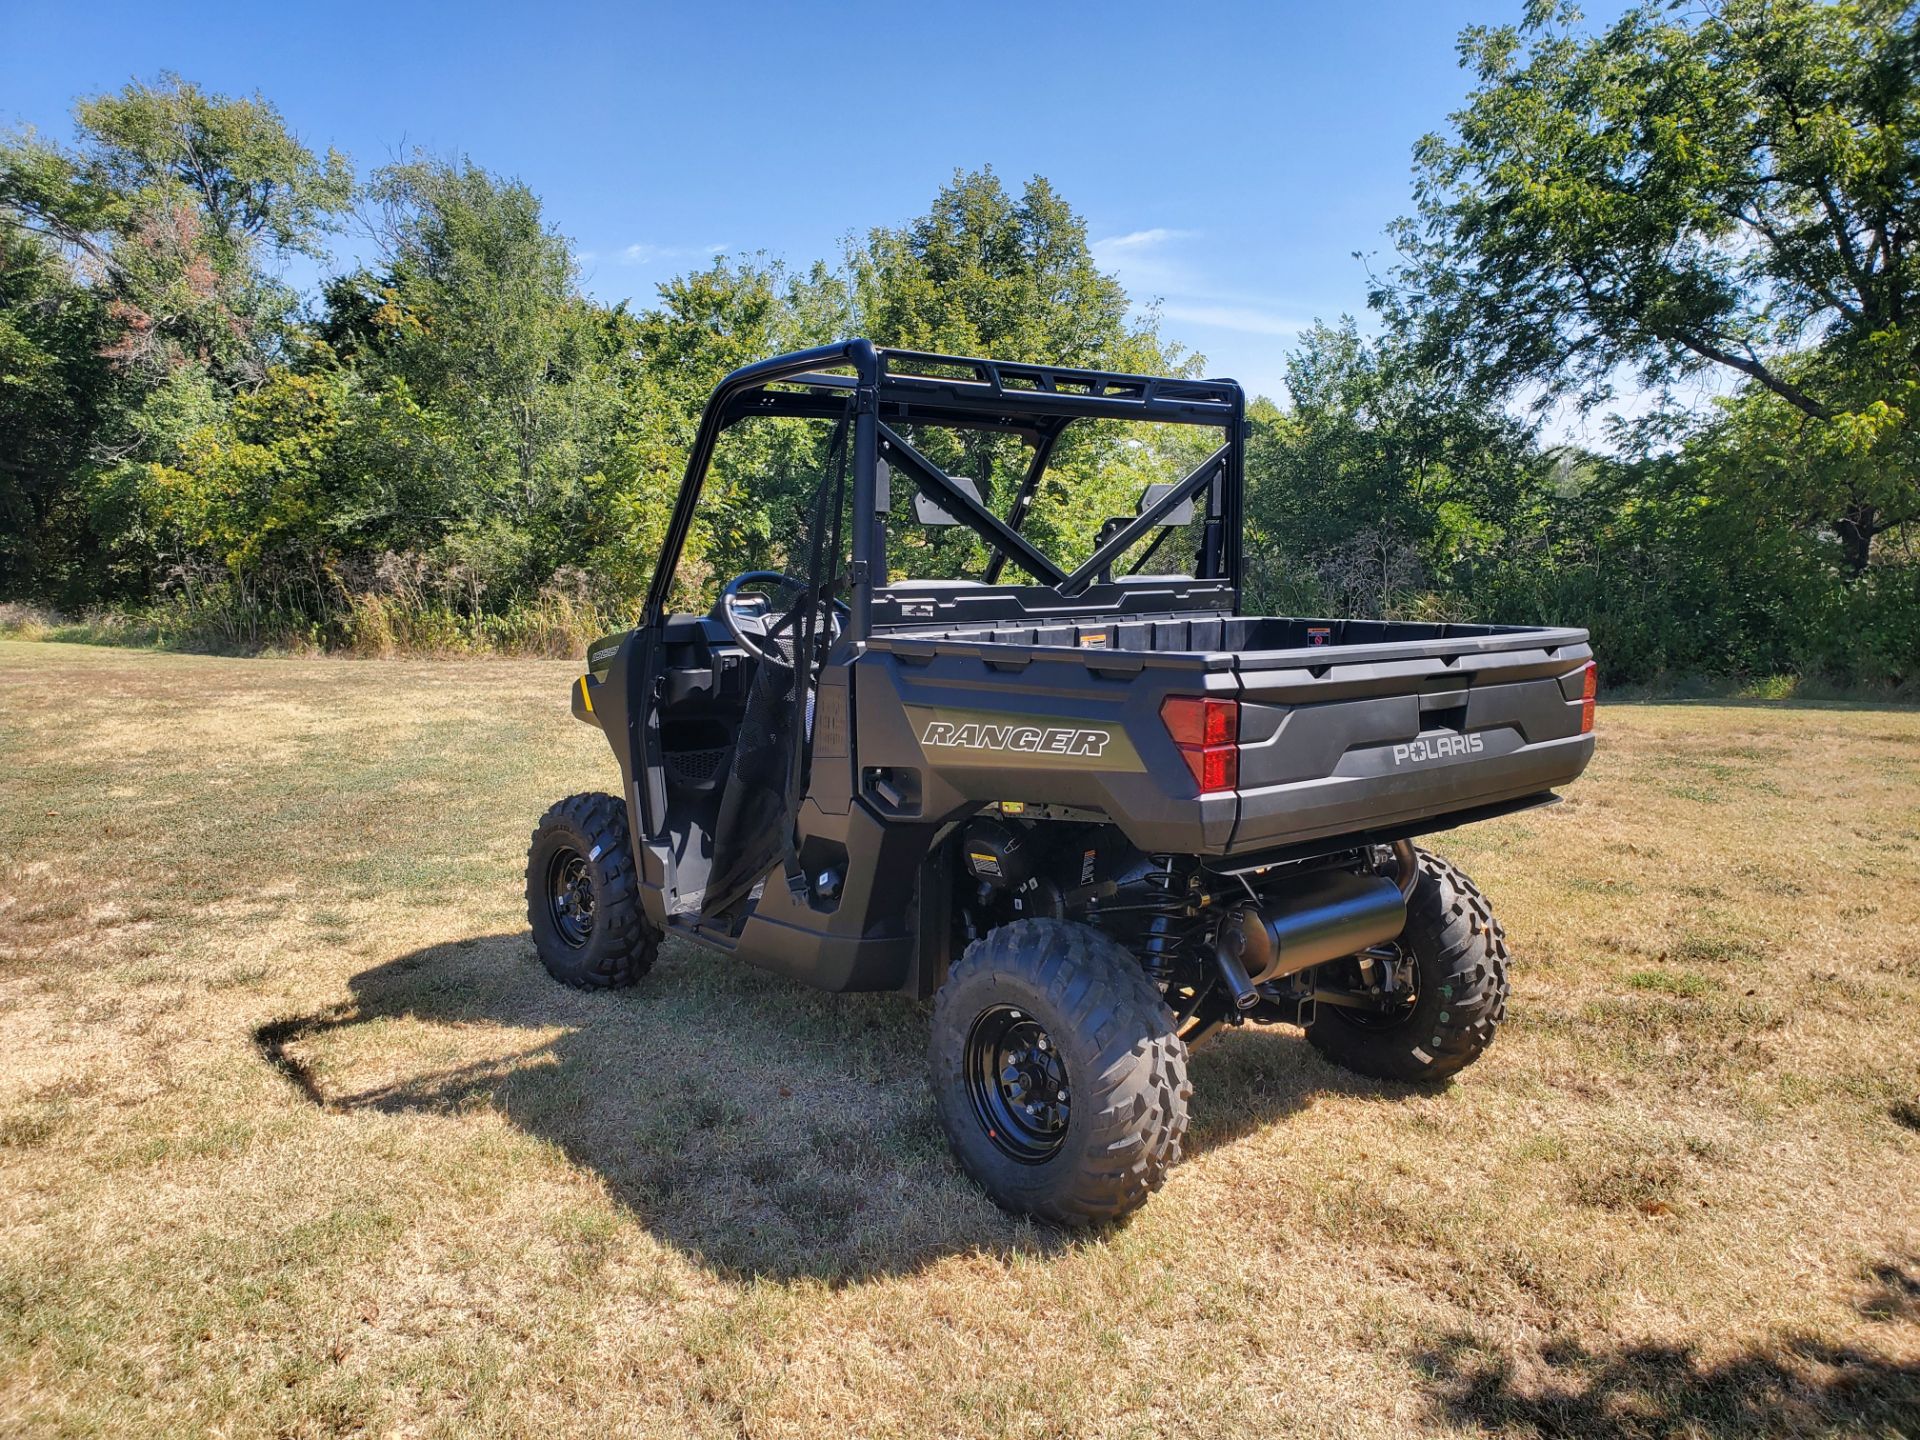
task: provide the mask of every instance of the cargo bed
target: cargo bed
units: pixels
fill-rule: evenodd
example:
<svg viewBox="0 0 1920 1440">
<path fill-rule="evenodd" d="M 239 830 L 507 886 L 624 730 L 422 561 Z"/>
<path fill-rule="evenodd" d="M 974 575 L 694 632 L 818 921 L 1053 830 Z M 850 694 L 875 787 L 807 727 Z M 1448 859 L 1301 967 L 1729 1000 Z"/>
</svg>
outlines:
<svg viewBox="0 0 1920 1440">
<path fill-rule="evenodd" d="M 1085 806 L 1103 811 L 1143 848 L 1235 857 L 1421 833 L 1457 815 L 1462 821 L 1545 799 L 1586 768 L 1594 738 L 1582 730 L 1582 689 L 1592 654 L 1583 629 L 1177 613 L 893 628 L 864 642 L 871 666 L 856 666 L 862 686 L 886 676 L 887 705 L 914 716 L 965 715 L 1030 726 L 1113 725 L 1125 736 L 1104 767 L 1051 756 L 1008 794 L 1008 754 L 990 747 L 915 746 L 938 783 L 929 801 L 949 800 L 956 810 L 994 799 Z M 1196 794 L 1159 714 L 1167 695 L 1231 697 L 1239 706 L 1237 785 L 1227 794 Z"/>
</svg>

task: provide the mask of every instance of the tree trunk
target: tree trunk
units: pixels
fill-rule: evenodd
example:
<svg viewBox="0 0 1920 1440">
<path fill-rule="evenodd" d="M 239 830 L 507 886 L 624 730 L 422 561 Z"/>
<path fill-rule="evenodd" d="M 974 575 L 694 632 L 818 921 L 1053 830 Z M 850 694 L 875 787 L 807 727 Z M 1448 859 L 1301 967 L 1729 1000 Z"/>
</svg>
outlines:
<svg viewBox="0 0 1920 1440">
<path fill-rule="evenodd" d="M 1872 538 L 1875 534 L 1876 507 L 1871 504 L 1856 504 L 1848 507 L 1835 526 L 1850 570 L 1856 577 L 1864 572 L 1869 564 Z"/>
</svg>

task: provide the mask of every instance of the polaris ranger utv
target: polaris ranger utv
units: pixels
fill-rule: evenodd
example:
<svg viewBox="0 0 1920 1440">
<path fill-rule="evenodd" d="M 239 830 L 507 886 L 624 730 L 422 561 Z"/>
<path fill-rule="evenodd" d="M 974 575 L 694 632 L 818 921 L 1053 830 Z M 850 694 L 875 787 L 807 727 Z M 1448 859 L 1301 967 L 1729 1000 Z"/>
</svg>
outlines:
<svg viewBox="0 0 1920 1440">
<path fill-rule="evenodd" d="M 1590 760 L 1595 683 L 1582 629 L 1242 616 L 1243 395 L 1235 382 L 1137 376 L 885 350 L 860 339 L 752 364 L 726 377 L 707 405 L 638 626 L 595 643 L 571 696 L 574 716 L 604 731 L 622 771 L 621 795 L 581 794 L 556 804 L 534 834 L 526 873 L 532 936 L 555 977 L 586 989 L 634 984 L 670 934 L 831 991 L 896 991 L 932 1000 L 931 1083 L 957 1160 L 1002 1206 L 1069 1226 L 1109 1220 L 1140 1206 L 1178 1160 L 1189 1113 L 1188 1050 L 1227 1025 L 1293 1023 L 1331 1061 L 1376 1078 L 1437 1081 L 1471 1063 L 1491 1041 L 1509 993 L 1504 935 L 1479 890 L 1414 837 L 1548 803 Z M 719 583 L 707 613 L 670 613 L 670 600 L 706 578 L 681 562 L 723 432 L 765 418 L 814 421 L 818 481 L 766 543 L 783 568 L 750 570 Z M 1074 506 L 1047 469 L 1085 426 L 1179 436 L 1199 465 L 1132 498 L 1075 564 L 1032 539 L 1040 505 Z M 946 469 L 928 454 L 1002 456 L 1003 480 Z M 940 557 L 971 557 L 975 573 L 932 580 L 902 576 Z"/>
</svg>

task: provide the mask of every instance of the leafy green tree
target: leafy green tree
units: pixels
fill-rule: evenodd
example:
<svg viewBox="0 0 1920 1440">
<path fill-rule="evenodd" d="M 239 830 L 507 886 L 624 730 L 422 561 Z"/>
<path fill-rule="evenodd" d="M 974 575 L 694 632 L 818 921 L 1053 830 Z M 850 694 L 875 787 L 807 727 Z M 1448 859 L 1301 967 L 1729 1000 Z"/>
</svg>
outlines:
<svg viewBox="0 0 1920 1440">
<path fill-rule="evenodd" d="M 107 340 L 106 316 L 99 295 L 77 281 L 48 241 L 9 227 L 0 228 L 0 594 L 66 601 L 83 596 L 92 575 L 88 565 L 89 516 L 72 477 L 83 471 L 99 413 L 110 392 L 110 378 L 98 355 Z"/>
<path fill-rule="evenodd" d="M 1163 342 L 1152 320 L 1134 320 L 1124 287 L 1095 263 L 1084 222 L 1043 177 L 1034 176 L 1015 197 L 989 167 L 976 172 L 959 171 L 937 194 L 927 213 L 897 228 L 876 228 L 848 254 L 856 326 L 881 345 L 953 354 L 1145 373 L 1184 373 L 1196 362 Z M 1064 556 L 1090 550 L 1102 519 L 1130 512 L 1146 482 L 1178 474 L 1218 443 L 1218 437 L 1167 437 L 1158 427 L 1080 426 L 1068 430 L 1023 528 L 1042 548 Z M 991 436 L 928 433 L 911 436 L 944 469 L 975 479 L 989 504 L 1003 511 L 1029 456 L 1020 442 Z M 903 533 L 897 567 L 912 573 L 952 573 L 984 564 L 984 549 L 970 531 L 956 529 L 923 537 Z M 910 496 L 895 497 L 904 515 Z"/>
<path fill-rule="evenodd" d="M 154 468 L 174 465 L 234 397 L 259 388 L 300 343 L 293 293 L 268 274 L 268 263 L 292 251 L 321 254 L 322 238 L 348 200 L 353 182 L 345 160 L 333 152 L 319 157 L 298 141 L 266 100 L 213 95 L 173 75 L 76 105 L 77 144 L 68 148 L 23 132 L 0 142 L 0 240 L 4 244 L 7 407 L 0 419 L 19 455 L 3 484 L 8 508 L 25 517 L 20 534 L 39 558 L 9 562 L 35 569 L 43 593 L 57 567 L 69 600 L 77 576 L 109 577 L 147 594 L 168 573 L 143 495 Z M 63 557 L 55 561 L 48 537 L 57 534 Z"/>
<path fill-rule="evenodd" d="M 1349 319 L 1336 328 L 1318 324 L 1303 334 L 1288 362 L 1289 409 L 1256 415 L 1249 453 L 1248 553 L 1263 602 L 1297 610 L 1328 606 L 1344 614 L 1385 615 L 1419 604 L 1450 609 L 1472 594 L 1492 566 L 1506 561 L 1540 517 L 1548 467 L 1535 450 L 1528 430 L 1500 409 L 1465 395 L 1392 340 L 1367 341 Z"/>
<path fill-rule="evenodd" d="M 248 601 L 265 597 L 274 609 L 321 613 L 330 597 L 337 534 L 353 510 L 340 489 L 352 481 L 335 462 L 334 447 L 346 395 L 346 379 L 338 370 L 298 374 L 276 367 L 261 387 L 238 398 L 228 411 L 186 433 L 174 463 L 150 463 L 140 468 L 139 499 L 148 524 L 189 578 L 232 580 Z"/>
<path fill-rule="evenodd" d="M 989 167 L 975 173 L 959 172 L 936 196 L 928 212 L 900 227 L 874 229 L 851 257 L 861 323 L 876 343 L 937 352 L 1091 367 L 1119 364 L 1123 355 L 1146 349 L 1127 322 L 1128 299 L 1119 282 L 1094 264 L 1084 224 L 1044 178 L 1036 176 L 1014 197 Z"/>
<path fill-rule="evenodd" d="M 80 101 L 74 109 L 80 143 L 71 149 L 21 133 L 0 146 L 0 214 L 9 226 L 46 237 L 82 260 L 82 273 L 108 297 L 118 336 L 112 358 L 150 384 L 182 364 L 202 364 L 230 390 L 258 384 L 287 341 L 295 296 L 267 275 L 266 262 L 291 252 L 321 255 L 324 236 L 351 199 L 352 170 L 337 151 L 318 156 L 292 135 L 278 111 L 264 99 L 223 97 L 169 74 L 156 84 L 132 83 L 119 92 Z"/>
<path fill-rule="evenodd" d="M 1428 136 L 1416 149 L 1418 214 L 1395 227 L 1404 262 L 1374 298 L 1395 318 L 1420 327 L 1429 359 L 1465 374 L 1489 393 L 1608 398 L 1608 377 L 1624 366 L 1655 387 L 1716 366 L 1806 421 L 1809 462 L 1838 448 L 1874 461 L 1833 471 L 1825 519 L 1855 571 L 1866 568 L 1875 536 L 1920 517 L 1920 448 L 1911 407 L 1920 341 L 1920 28 L 1913 5 L 1895 0 L 1727 0 L 1706 8 L 1643 3 L 1597 36 L 1582 36 L 1570 5 L 1533 0 L 1522 26 L 1467 29 L 1460 50 L 1479 82 L 1449 136 Z"/>
<path fill-rule="evenodd" d="M 453 559 L 474 567 L 511 596 L 536 587 L 573 554 L 589 478 L 603 465 L 606 436 L 616 428 L 623 401 L 596 309 L 582 298 L 568 242 L 543 220 L 538 200 L 524 184 L 494 177 L 476 165 L 419 158 L 380 170 L 370 187 L 385 261 L 383 275 L 331 290 L 333 334 L 359 331 L 367 352 L 359 358 L 370 389 L 387 395 L 393 415 L 405 415 L 417 446 L 414 480 L 442 505 L 442 542 Z M 408 407 L 418 405 L 435 423 L 414 426 Z"/>
<path fill-rule="evenodd" d="M 74 108 L 82 144 L 74 152 L 21 136 L 0 175 L 7 201 L 41 231 L 111 263 L 111 253 L 98 237 L 128 230 L 146 213 L 172 209 L 184 200 L 203 214 L 223 260 L 236 260 L 249 244 L 321 256 L 323 236 L 352 197 L 351 164 L 335 150 L 318 157 L 291 134 L 278 110 L 261 96 L 233 98 L 210 93 L 169 73 L 156 84 L 133 82 L 119 92 L 82 100 Z"/>
<path fill-rule="evenodd" d="M 846 281 L 817 264 L 799 275 L 766 258 L 723 259 L 660 285 L 658 303 L 634 320 L 642 378 L 623 432 L 629 464 L 623 467 L 616 512 L 626 518 L 626 539 L 608 539 L 637 594 L 655 556 L 704 404 L 716 384 L 733 369 L 772 355 L 844 339 L 854 327 Z M 790 542 L 803 532 L 826 464 L 830 426 L 805 422 L 750 421 L 728 431 L 716 453 L 679 579 L 681 604 L 709 604 L 723 577 L 750 568 L 800 568 Z"/>
</svg>

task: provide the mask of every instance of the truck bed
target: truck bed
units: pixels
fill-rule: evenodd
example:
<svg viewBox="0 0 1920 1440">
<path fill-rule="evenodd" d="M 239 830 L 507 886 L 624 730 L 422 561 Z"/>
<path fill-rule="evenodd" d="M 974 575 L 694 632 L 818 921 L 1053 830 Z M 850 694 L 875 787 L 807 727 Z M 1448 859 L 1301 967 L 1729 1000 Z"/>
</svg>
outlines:
<svg viewBox="0 0 1920 1440">
<path fill-rule="evenodd" d="M 869 637 L 856 680 L 863 766 L 874 757 L 917 771 L 926 810 L 952 813 L 983 802 L 1049 803 L 1102 811 L 1145 850 L 1246 858 L 1409 834 L 1551 798 L 1551 791 L 1577 777 L 1592 756 L 1593 736 L 1580 730 L 1582 686 L 1591 651 L 1583 629 L 1172 613 L 895 627 Z M 1238 786 L 1231 791 L 1201 795 L 1158 716 L 1169 695 L 1219 696 L 1239 701 Z M 1001 745 L 924 742 L 1040 735 L 1045 748 L 1063 725 L 1113 735 L 1096 756 L 1025 755 Z M 887 723 L 886 709 L 907 717 L 907 735 Z"/>
</svg>

